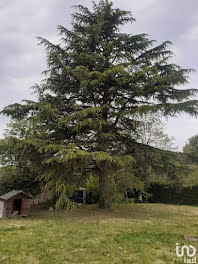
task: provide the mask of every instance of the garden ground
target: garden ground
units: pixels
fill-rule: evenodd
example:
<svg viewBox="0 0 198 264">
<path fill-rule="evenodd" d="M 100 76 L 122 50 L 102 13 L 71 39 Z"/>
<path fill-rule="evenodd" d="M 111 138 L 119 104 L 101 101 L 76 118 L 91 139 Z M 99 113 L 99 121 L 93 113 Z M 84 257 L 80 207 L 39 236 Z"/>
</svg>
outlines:
<svg viewBox="0 0 198 264">
<path fill-rule="evenodd" d="M 50 212 L 47 210 L 36 209 L 32 210 L 30 218 L 24 219 L 19 217 L 0 220 L 0 264 L 58 264 L 71 263 L 75 264 L 86 263 L 110 264 L 117 263 L 129 264 L 133 263 L 138 264 L 143 264 L 184 263 L 183 258 L 177 258 L 175 251 L 175 247 L 176 243 L 189 245 L 190 244 L 198 248 L 198 242 L 185 240 L 183 236 L 194 237 L 198 236 L 198 207 L 192 206 L 188 206 L 153 204 L 129 204 L 120 206 L 115 210 L 104 210 L 98 209 L 96 205 L 85 205 L 73 212 L 55 211 Z"/>
</svg>

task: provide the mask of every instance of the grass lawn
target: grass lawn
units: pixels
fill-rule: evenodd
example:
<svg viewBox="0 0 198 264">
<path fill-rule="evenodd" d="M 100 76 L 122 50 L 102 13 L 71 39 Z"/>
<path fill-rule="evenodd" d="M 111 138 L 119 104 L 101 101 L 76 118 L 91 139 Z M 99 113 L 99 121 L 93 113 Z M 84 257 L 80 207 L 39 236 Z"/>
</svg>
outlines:
<svg viewBox="0 0 198 264">
<path fill-rule="evenodd" d="M 50 212 L 46 210 L 33 210 L 29 219 L 16 218 L 12 218 L 0 220 L 0 264 L 31 264 L 44 263 L 48 264 L 79 263 L 105 263 L 109 264 L 114 263 L 121 263 L 129 264 L 133 263 L 140 264 L 184 263 L 184 260 L 176 257 L 175 250 L 175 245 L 178 241 L 180 244 L 193 245 L 198 249 L 198 242 L 185 241 L 183 236 L 198 236 L 198 207 L 188 206 L 179 206 L 156 204 L 130 204 L 121 206 L 115 210 L 103 210 L 99 209 L 95 206 L 89 205 L 83 206 L 76 211 L 68 213 L 62 211 L 54 212 Z"/>
</svg>

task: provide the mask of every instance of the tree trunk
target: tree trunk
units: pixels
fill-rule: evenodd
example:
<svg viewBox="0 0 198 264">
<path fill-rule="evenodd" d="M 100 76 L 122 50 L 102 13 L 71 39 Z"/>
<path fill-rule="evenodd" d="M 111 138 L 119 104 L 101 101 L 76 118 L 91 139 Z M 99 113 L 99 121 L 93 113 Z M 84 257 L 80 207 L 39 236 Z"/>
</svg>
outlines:
<svg viewBox="0 0 198 264">
<path fill-rule="evenodd" d="M 99 201 L 99 208 L 103 209 L 112 207 L 111 206 L 112 198 L 112 193 L 111 186 L 110 182 L 109 175 L 104 172 L 99 174 L 99 192 L 100 196 Z"/>
</svg>

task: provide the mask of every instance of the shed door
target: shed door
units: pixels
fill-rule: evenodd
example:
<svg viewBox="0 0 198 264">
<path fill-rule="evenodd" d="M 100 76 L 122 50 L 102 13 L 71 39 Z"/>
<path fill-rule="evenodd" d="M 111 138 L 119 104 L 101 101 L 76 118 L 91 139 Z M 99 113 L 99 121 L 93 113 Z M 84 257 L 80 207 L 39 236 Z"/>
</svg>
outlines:
<svg viewBox="0 0 198 264">
<path fill-rule="evenodd" d="M 22 199 L 14 199 L 13 208 L 13 212 L 16 211 L 17 211 L 20 216 L 21 211 Z"/>
</svg>

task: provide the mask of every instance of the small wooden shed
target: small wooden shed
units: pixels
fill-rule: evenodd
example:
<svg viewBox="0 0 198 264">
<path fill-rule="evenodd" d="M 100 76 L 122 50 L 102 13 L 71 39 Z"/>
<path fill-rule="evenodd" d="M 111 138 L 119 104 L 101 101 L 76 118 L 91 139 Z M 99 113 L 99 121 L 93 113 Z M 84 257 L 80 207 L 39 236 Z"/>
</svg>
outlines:
<svg viewBox="0 0 198 264">
<path fill-rule="evenodd" d="M 29 214 L 29 210 L 32 203 L 32 196 L 29 194 L 27 194 L 21 190 L 13 190 L 1 196 L 0 197 L 0 218 L 7 217 L 13 214 L 14 212 L 20 215 L 21 216 L 25 216 L 26 218 Z"/>
</svg>

